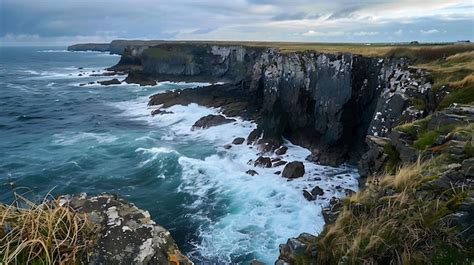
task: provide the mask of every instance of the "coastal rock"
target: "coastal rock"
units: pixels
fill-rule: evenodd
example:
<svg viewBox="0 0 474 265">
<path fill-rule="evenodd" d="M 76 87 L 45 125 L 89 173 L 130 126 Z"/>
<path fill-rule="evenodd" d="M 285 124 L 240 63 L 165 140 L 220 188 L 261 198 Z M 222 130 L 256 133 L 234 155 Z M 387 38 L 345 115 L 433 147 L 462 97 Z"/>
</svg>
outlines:
<svg viewBox="0 0 474 265">
<path fill-rule="evenodd" d="M 121 83 L 118 79 L 114 78 L 114 79 L 103 81 L 98 81 L 99 84 L 107 86 L 110 85 L 114 85 L 121 84 Z"/>
<path fill-rule="evenodd" d="M 254 163 L 254 167 L 255 166 L 261 167 L 268 168 L 272 167 L 272 163 L 270 158 L 268 157 L 259 156 Z"/>
<path fill-rule="evenodd" d="M 282 176 L 289 179 L 298 178 L 303 176 L 305 172 L 304 164 L 302 162 L 298 161 L 295 161 L 288 163 L 285 167 L 282 173 Z"/>
<path fill-rule="evenodd" d="M 287 164 L 287 162 L 283 160 L 278 161 L 274 162 L 273 167 L 276 167 L 281 166 Z"/>
<path fill-rule="evenodd" d="M 244 143 L 245 139 L 246 138 L 240 137 L 236 138 L 232 141 L 232 144 L 236 145 L 240 145 L 240 144 Z"/>
<path fill-rule="evenodd" d="M 217 115 L 211 114 L 201 118 L 197 121 L 195 123 L 192 127 L 192 129 L 198 129 L 202 128 L 203 129 L 228 123 L 235 122 L 235 119 L 229 119 L 225 117 L 222 115 Z"/>
<path fill-rule="evenodd" d="M 279 147 L 279 148 L 275 150 L 275 154 L 278 155 L 283 155 L 287 152 L 288 148 L 289 147 L 283 146 Z"/>
<path fill-rule="evenodd" d="M 153 110 L 151 113 L 152 116 L 166 114 L 172 114 L 173 112 L 161 109 L 155 109 L 157 110 Z"/>
<path fill-rule="evenodd" d="M 252 176 L 257 175 L 259 175 L 258 172 L 257 172 L 254 170 L 247 170 L 246 173 L 247 174 Z"/>
<path fill-rule="evenodd" d="M 81 213 L 87 214 L 89 220 L 93 223 L 99 226 L 99 238 L 96 246 L 90 258 L 89 264 L 182 264 L 194 264 L 180 252 L 175 242 L 168 231 L 154 222 L 147 211 L 140 210 L 136 206 L 121 199 L 114 195 L 109 194 L 105 194 L 89 197 L 84 194 L 76 196 L 63 196 L 59 198 L 61 204 L 71 207 Z"/>
<path fill-rule="evenodd" d="M 280 264 L 285 264 L 284 262 L 291 264 L 296 264 L 298 256 L 299 256 L 305 252 L 311 243 L 315 242 L 316 238 L 315 236 L 307 233 L 303 233 L 296 238 L 289 238 L 285 244 L 280 244 L 279 249 L 280 250 L 279 259 L 283 262 Z"/>
</svg>

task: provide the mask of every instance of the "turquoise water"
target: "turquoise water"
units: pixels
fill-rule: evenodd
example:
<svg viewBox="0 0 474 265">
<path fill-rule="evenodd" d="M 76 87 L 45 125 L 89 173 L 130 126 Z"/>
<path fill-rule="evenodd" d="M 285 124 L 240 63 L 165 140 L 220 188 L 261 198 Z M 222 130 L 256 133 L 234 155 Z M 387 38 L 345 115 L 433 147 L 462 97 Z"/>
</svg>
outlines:
<svg viewBox="0 0 474 265">
<path fill-rule="evenodd" d="M 351 167 L 331 168 L 306 163 L 307 173 L 304 178 L 289 182 L 273 173 L 282 168 L 270 169 L 255 168 L 260 174 L 253 177 L 244 173 L 254 167 L 247 162 L 257 157 L 258 150 L 244 145 L 225 150 L 221 147 L 236 137 L 245 137 L 256 125 L 243 120 L 206 130 L 191 131 L 192 124 L 201 117 L 219 111 L 195 105 L 170 107 L 172 114 L 151 117 L 146 98 L 155 93 L 170 89 L 196 87 L 202 84 L 162 83 L 150 88 L 124 84 L 111 86 L 90 85 L 80 86 L 85 83 L 112 78 L 89 76 L 119 61 L 119 57 L 103 53 L 85 52 L 67 52 L 57 48 L 2 48 L 0 53 L 0 201 L 7 202 L 11 200 L 10 182 L 30 188 L 39 197 L 51 190 L 54 195 L 85 192 L 91 194 L 106 192 L 116 193 L 151 213 L 156 222 L 169 229 L 181 249 L 197 262 L 246 263 L 255 258 L 271 264 L 278 255 L 278 244 L 302 232 L 317 233 L 324 225 L 319 210 L 333 196 L 341 196 L 344 192 L 335 187 L 357 189 L 357 172 Z M 312 188 L 317 184 L 326 190 L 325 196 L 313 202 L 306 201 L 301 192 L 303 188 Z M 290 147 L 286 160 L 303 160 L 309 151 L 287 143 Z"/>
</svg>

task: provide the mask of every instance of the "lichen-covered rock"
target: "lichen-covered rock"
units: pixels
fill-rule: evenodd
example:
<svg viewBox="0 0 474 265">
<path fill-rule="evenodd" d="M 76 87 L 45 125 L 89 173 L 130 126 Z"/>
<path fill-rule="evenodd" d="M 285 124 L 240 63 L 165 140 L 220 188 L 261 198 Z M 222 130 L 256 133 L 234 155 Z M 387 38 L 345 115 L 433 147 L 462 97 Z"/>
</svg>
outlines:
<svg viewBox="0 0 474 265">
<path fill-rule="evenodd" d="M 62 205 L 67 205 L 81 213 L 87 214 L 88 219 L 93 223 L 99 226 L 99 231 L 98 240 L 90 259 L 89 264 L 168 264 L 172 265 L 181 264 L 193 264 L 188 258 L 181 253 L 172 237 L 169 231 L 152 221 L 148 212 L 141 210 L 134 205 L 123 200 L 114 195 L 108 194 L 104 194 L 96 196 L 87 196 L 84 194 L 75 196 L 62 196 L 59 198 Z"/>
</svg>

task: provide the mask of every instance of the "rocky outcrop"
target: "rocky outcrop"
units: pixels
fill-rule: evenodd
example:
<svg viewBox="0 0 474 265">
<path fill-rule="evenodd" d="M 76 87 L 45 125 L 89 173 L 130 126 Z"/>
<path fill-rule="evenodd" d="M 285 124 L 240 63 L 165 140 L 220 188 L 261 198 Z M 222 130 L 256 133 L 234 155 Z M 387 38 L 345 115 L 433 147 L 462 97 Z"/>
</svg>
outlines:
<svg viewBox="0 0 474 265">
<path fill-rule="evenodd" d="M 193 131 L 195 129 L 203 129 L 228 123 L 235 122 L 235 119 L 229 119 L 221 115 L 217 115 L 211 114 L 201 118 L 197 121 L 195 123 L 192 127 Z"/>
<path fill-rule="evenodd" d="M 115 77 L 114 79 L 102 81 L 98 81 L 98 83 L 105 86 L 112 85 L 117 85 L 122 83 L 117 79 Z"/>
<path fill-rule="evenodd" d="M 405 60 L 373 58 L 349 54 L 326 54 L 314 52 L 280 53 L 277 49 L 206 43 L 174 43 L 164 42 L 150 48 L 126 48 L 119 64 L 110 69 L 115 70 L 128 70 L 130 76 L 124 81 L 151 84 L 155 81 L 223 81 L 234 87 L 236 99 L 228 96 L 228 100 L 240 101 L 245 94 L 246 105 L 255 107 L 259 112 L 258 127 L 254 135 L 263 136 L 261 143 L 272 143 L 263 151 L 272 151 L 280 146 L 282 136 L 313 151 L 312 160 L 323 164 L 338 165 L 346 161 L 356 163 L 367 150 L 366 136 L 388 137 L 395 126 L 427 115 L 432 107 L 431 101 L 435 101 L 431 92 L 430 77 L 421 70 L 410 68 Z M 416 99 L 427 103 L 423 106 L 415 106 Z M 220 100 L 208 95 L 208 101 Z M 152 98 L 149 104 L 154 105 L 156 101 Z"/>
<path fill-rule="evenodd" d="M 104 194 L 97 196 L 87 196 L 83 194 L 76 196 L 63 196 L 59 198 L 61 205 L 66 205 L 81 213 L 86 214 L 88 218 L 91 222 L 99 227 L 98 241 L 90 258 L 89 264 L 192 264 L 194 264 L 180 252 L 169 231 L 153 222 L 148 212 L 141 210 L 134 205 L 123 200 L 114 195 L 108 194 Z"/>
<path fill-rule="evenodd" d="M 69 46 L 67 48 L 68 51 L 92 51 L 105 52 L 109 52 L 110 50 L 110 44 L 108 43 L 85 43 L 83 44 L 77 44 Z"/>
</svg>

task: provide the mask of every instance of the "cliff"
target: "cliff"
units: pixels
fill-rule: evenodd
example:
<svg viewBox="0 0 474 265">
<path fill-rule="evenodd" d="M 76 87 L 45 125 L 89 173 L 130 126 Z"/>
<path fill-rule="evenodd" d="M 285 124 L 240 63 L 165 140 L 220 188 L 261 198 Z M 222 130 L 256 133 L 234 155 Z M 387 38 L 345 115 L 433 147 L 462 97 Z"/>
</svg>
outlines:
<svg viewBox="0 0 474 265">
<path fill-rule="evenodd" d="M 83 44 L 77 44 L 69 46 L 67 48 L 68 51 L 92 51 L 105 52 L 109 52 L 110 50 L 110 44 L 106 43 L 85 43 Z"/>
<path fill-rule="evenodd" d="M 422 98 L 428 101 L 431 87 L 429 75 L 423 71 L 410 68 L 405 60 L 367 57 L 350 54 L 328 54 L 309 51 L 301 52 L 283 53 L 273 48 L 226 44 L 186 43 L 163 43 L 152 48 L 134 47 L 126 49 L 118 65 L 109 70 L 129 71 L 129 77 L 124 81 L 150 84 L 150 80 L 227 82 L 237 87 L 241 94 L 245 94 L 259 110 L 257 135 L 263 134 L 263 141 L 271 142 L 275 149 L 279 146 L 283 137 L 312 150 L 313 154 L 310 159 L 323 164 L 337 165 L 347 161 L 356 163 L 367 149 L 365 142 L 365 135 L 386 136 L 393 126 L 426 115 L 429 104 L 421 108 L 413 106 L 412 98 Z"/>
</svg>

